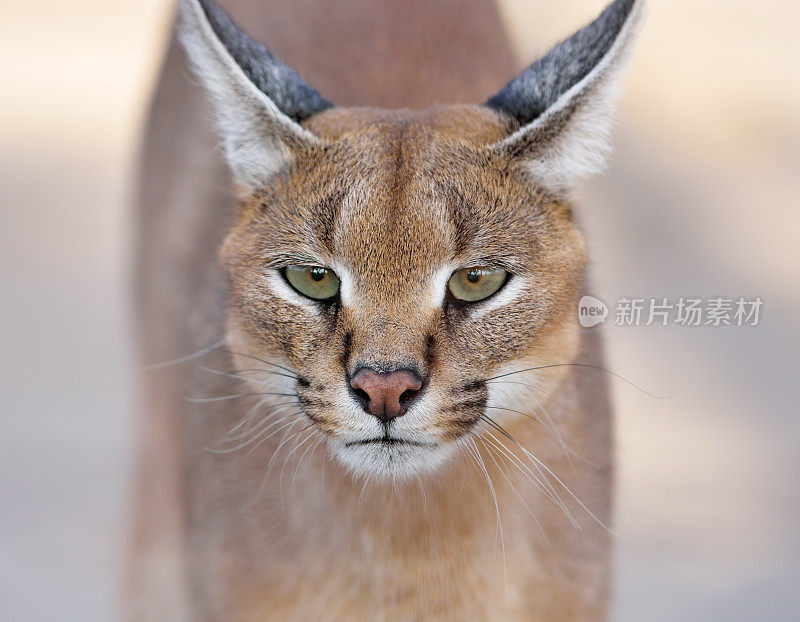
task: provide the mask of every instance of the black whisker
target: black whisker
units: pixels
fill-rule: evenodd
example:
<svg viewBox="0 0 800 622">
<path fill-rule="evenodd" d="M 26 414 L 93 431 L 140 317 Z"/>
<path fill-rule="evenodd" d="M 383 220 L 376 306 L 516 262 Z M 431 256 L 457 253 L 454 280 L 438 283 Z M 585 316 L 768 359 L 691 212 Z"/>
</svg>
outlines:
<svg viewBox="0 0 800 622">
<path fill-rule="evenodd" d="M 282 370 L 290 374 L 297 379 L 297 375 L 290 368 L 280 365 L 276 363 L 264 360 L 249 354 L 234 351 L 228 348 L 225 350 L 231 354 L 245 357 L 254 360 L 263 364 L 272 366 Z"/>
<path fill-rule="evenodd" d="M 296 380 L 296 376 L 291 375 L 277 371 L 261 369 L 252 369 L 238 370 L 239 374 L 213 369 L 204 365 L 198 365 L 199 368 L 210 373 L 240 379 L 246 381 L 250 379 L 240 375 L 241 373 L 250 372 L 258 372 L 272 375 L 276 375 Z"/>
<path fill-rule="evenodd" d="M 526 386 L 533 389 L 538 391 L 547 396 L 554 399 L 554 395 L 545 391 L 539 387 L 530 383 L 527 383 L 515 381 L 491 380 L 491 379 L 486 381 L 487 383 L 498 384 L 510 384 Z M 522 371 L 527 371 L 526 369 Z"/>
<path fill-rule="evenodd" d="M 487 405 L 486 408 L 496 409 L 510 412 L 524 416 L 533 420 L 540 424 L 550 435 L 557 439 L 560 437 L 546 424 L 539 418 L 535 416 L 525 412 L 512 409 L 504 407 L 494 406 Z"/>
<path fill-rule="evenodd" d="M 673 395 L 665 396 L 660 396 L 652 393 L 639 386 L 630 380 L 616 373 L 601 366 L 584 363 L 558 363 L 532 367 L 520 370 L 505 373 L 486 379 L 486 382 L 525 372 L 551 368 L 571 366 L 592 369 L 604 372 L 626 383 L 650 397 L 657 399 L 669 399 Z"/>
</svg>

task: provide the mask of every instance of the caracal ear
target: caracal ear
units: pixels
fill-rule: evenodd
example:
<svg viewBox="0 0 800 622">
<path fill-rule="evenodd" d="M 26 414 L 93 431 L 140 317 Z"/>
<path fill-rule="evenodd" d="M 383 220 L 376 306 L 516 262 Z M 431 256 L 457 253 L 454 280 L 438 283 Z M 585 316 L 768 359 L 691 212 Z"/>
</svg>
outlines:
<svg viewBox="0 0 800 622">
<path fill-rule="evenodd" d="M 299 122 L 332 105 L 272 53 L 245 33 L 211 0 L 181 0 L 178 33 L 194 70 L 210 93 L 215 107 L 229 165 L 238 183 L 252 189 L 269 182 L 270 177 L 285 169 L 297 151 L 320 142 L 315 136 L 300 126 Z"/>
<path fill-rule="evenodd" d="M 563 192 L 578 178 L 597 172 L 604 167 L 609 148 L 608 139 L 615 105 L 621 91 L 621 81 L 625 64 L 641 21 L 644 0 L 615 0 L 597 19 L 557 45 L 485 103 L 488 107 L 515 118 L 522 126 L 512 134 L 490 148 L 520 159 L 536 181 L 552 191 Z"/>
</svg>

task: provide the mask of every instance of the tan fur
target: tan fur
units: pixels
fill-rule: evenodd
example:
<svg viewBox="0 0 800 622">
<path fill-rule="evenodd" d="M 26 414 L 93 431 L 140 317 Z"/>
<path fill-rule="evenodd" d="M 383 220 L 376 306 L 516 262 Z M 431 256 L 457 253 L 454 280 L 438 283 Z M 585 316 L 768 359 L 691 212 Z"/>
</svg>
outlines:
<svg viewBox="0 0 800 622">
<path fill-rule="evenodd" d="M 578 368 L 555 367 L 487 383 L 487 378 L 528 367 L 569 362 L 602 363 L 597 336 L 579 332 L 574 309 L 583 285 L 586 250 L 567 201 L 531 183 L 524 168 L 504 153 L 487 147 L 515 131 L 515 122 L 478 105 L 453 105 L 421 111 L 335 108 L 310 118 L 304 125 L 321 143 L 295 149 L 289 170 L 258 191 L 239 195 L 237 213 L 223 211 L 225 178 L 199 148 L 174 154 L 185 182 L 177 182 L 148 161 L 151 187 L 146 186 L 141 284 L 144 355 L 150 362 L 175 358 L 227 335 L 227 346 L 184 366 L 159 370 L 149 382 L 150 439 L 160 442 L 141 481 L 142 513 L 131 580 L 138 597 L 129 612 L 132 619 L 253 620 L 535 620 L 552 622 L 605 619 L 609 588 L 609 533 L 611 474 L 610 420 L 605 384 Z M 351 473 L 325 449 L 354 425 L 338 405 L 346 375 L 362 362 L 414 364 L 425 378 L 437 406 L 425 420 L 427 433 L 459 449 L 436 470 L 393 481 Z M 354 304 L 316 314 L 304 311 L 275 294 L 263 275 L 289 256 L 345 263 L 354 277 Z M 513 302 L 476 317 L 471 310 L 430 304 L 430 280 L 443 264 L 473 265 L 501 261 L 524 286 Z M 213 453 L 261 395 L 189 406 L 178 392 L 209 397 L 295 389 L 301 406 L 296 438 L 277 434 L 236 452 Z M 193 98 L 174 86 L 177 61 L 170 61 L 156 106 L 155 129 L 170 107 Z M 548 479 L 579 527 L 571 525 L 564 510 L 531 484 L 525 469 Z M 494 391 L 507 411 L 488 411 L 515 441 L 478 421 Z M 463 444 L 488 429 L 514 458 L 486 441 L 476 441 L 486 474 Z M 169 131 L 208 138 L 197 109 Z M 485 6 L 474 9 L 487 15 L 483 45 L 497 44 L 497 18 Z M 275 396 L 246 425 L 259 425 L 288 398 Z M 543 475 L 519 448 L 525 447 L 552 471 Z M 275 375 L 273 362 L 289 368 L 302 382 Z M 149 157 L 174 147 L 155 136 Z M 247 380 L 202 371 L 196 364 L 239 375 Z M 162 585 L 147 579 L 153 567 L 165 577 Z M 494 72 L 511 57 L 494 51 L 495 57 Z M 418 88 L 412 98 L 436 95 Z M 545 429 L 555 425 L 564 443 Z M 218 247 L 223 270 L 212 259 Z M 572 496 L 596 514 L 596 521 Z"/>
<path fill-rule="evenodd" d="M 341 413 L 331 407 L 342 390 L 342 375 L 365 363 L 379 366 L 406 363 L 431 379 L 429 392 L 446 394 L 440 410 L 440 437 L 453 440 L 473 427 L 483 408 L 463 387 L 496 374 L 502 365 L 527 357 L 535 361 L 545 333 L 566 314 L 572 321 L 583 265 L 583 243 L 558 202 L 529 182 L 516 164 L 485 149 L 509 133 L 509 122 L 478 106 L 453 106 L 424 112 L 338 109 L 312 117 L 307 127 L 326 142 L 295 155 L 291 174 L 253 197 L 245 197 L 243 215 L 225 243 L 223 257 L 231 283 L 231 332 L 237 336 L 236 347 L 249 356 L 263 359 L 276 356 L 301 377 L 315 380 L 310 388 L 297 388 L 306 414 L 334 435 Z M 358 298 L 338 312 L 337 320 L 321 320 L 272 295 L 263 278 L 263 270 L 287 256 L 314 258 L 311 263 L 343 261 L 356 277 Z M 527 289 L 516 301 L 477 321 L 466 310 L 433 306 L 428 300 L 433 270 L 448 263 L 467 265 L 495 262 L 513 269 Z M 561 347 L 555 357 L 542 362 L 570 362 L 573 349 Z M 542 371 L 542 378 L 564 375 L 562 368 Z M 252 369 L 252 359 L 238 363 Z M 257 381 L 270 383 L 266 374 Z"/>
</svg>

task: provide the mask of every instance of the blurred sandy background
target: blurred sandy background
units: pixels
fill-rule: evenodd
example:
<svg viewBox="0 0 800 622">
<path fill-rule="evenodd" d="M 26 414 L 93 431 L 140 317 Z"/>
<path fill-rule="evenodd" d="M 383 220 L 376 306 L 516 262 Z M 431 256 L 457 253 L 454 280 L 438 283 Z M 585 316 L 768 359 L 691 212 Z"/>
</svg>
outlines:
<svg viewBox="0 0 800 622">
<path fill-rule="evenodd" d="M 757 328 L 606 327 L 612 369 L 670 400 L 654 400 L 620 383 L 614 385 L 619 415 L 618 573 L 615 621 L 789 621 L 798 619 L 800 566 L 800 449 L 797 310 L 800 306 L 800 37 L 800 4 L 790 1 L 651 0 L 650 16 L 633 62 L 609 175 L 584 186 L 584 218 L 593 251 L 595 294 L 612 303 L 622 296 L 763 297 L 763 323 Z M 0 8 L 0 202 L 2 206 L 0 338 L 0 395 L 3 406 L 0 439 L 0 620 L 113 620 L 133 430 L 126 309 L 131 175 L 140 128 L 169 24 L 171 3 L 160 0 L 2 2 Z M 605 0 L 499 0 L 522 66 L 600 11 Z"/>
</svg>

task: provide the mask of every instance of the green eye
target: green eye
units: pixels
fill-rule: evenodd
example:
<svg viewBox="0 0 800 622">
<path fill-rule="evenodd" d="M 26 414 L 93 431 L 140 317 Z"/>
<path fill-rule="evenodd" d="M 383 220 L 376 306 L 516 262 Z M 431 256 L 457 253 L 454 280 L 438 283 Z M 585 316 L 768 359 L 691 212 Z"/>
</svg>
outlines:
<svg viewBox="0 0 800 622">
<path fill-rule="evenodd" d="M 285 268 L 284 275 L 289 284 L 300 293 L 315 300 L 324 300 L 329 299 L 337 295 L 340 285 L 340 280 L 332 270 L 323 267 L 302 265 L 292 265 Z"/>
<path fill-rule="evenodd" d="M 475 302 L 485 299 L 498 291 L 506 281 L 508 274 L 506 270 L 484 267 L 472 267 L 459 270 L 453 273 L 448 283 L 449 290 L 456 299 L 468 302 Z"/>
</svg>

